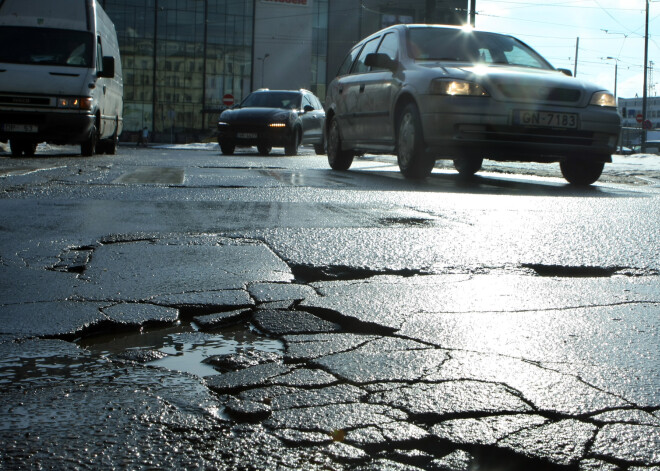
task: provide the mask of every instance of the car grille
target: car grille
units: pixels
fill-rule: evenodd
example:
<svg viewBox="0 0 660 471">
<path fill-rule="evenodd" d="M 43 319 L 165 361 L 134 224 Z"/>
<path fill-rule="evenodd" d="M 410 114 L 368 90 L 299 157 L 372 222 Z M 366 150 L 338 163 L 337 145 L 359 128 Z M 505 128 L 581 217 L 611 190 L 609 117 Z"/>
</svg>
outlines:
<svg viewBox="0 0 660 471">
<path fill-rule="evenodd" d="M 508 98 L 516 100 L 529 101 L 555 102 L 558 103 L 576 103 L 580 101 L 582 94 L 581 90 L 566 88 L 557 88 L 545 87 L 508 84 L 500 84 L 498 87 L 499 91 Z"/>
<path fill-rule="evenodd" d="M 0 95 L 0 104 L 10 105 L 17 106 L 50 106 L 50 98 L 46 97 L 25 96 L 21 95 Z"/>
</svg>

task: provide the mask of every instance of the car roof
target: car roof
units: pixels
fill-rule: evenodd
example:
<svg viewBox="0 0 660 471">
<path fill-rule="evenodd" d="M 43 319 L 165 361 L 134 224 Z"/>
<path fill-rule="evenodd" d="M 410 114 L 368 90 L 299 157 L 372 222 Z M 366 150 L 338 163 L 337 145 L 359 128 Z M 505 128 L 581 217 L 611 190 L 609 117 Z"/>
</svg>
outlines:
<svg viewBox="0 0 660 471">
<path fill-rule="evenodd" d="M 412 29 L 434 28 L 441 29 L 463 30 L 496 34 L 503 36 L 507 36 L 507 34 L 492 32 L 475 28 L 469 26 L 462 26 L 442 24 L 428 24 L 414 23 L 412 24 L 401 24 L 393 25 L 378 31 L 364 38 L 357 43 L 356 46 L 364 43 L 373 38 L 390 31 L 404 31 Z"/>
</svg>

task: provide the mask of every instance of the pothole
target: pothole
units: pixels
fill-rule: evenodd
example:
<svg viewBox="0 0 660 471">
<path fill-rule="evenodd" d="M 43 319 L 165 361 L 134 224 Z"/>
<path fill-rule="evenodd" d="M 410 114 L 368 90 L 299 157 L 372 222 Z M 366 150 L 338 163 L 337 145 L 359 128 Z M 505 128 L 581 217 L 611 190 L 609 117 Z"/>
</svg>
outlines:
<svg viewBox="0 0 660 471">
<path fill-rule="evenodd" d="M 571 266 L 555 265 L 533 264 L 523 264 L 522 267 L 533 270 L 537 275 L 545 277 L 584 278 L 605 278 L 612 277 L 616 275 L 625 276 L 657 276 L 659 272 L 652 270 L 635 268 L 620 266 Z"/>
<path fill-rule="evenodd" d="M 237 325 L 210 332 L 202 332 L 192 323 L 183 323 L 163 328 L 144 329 L 140 332 L 107 334 L 84 338 L 78 341 L 78 345 L 93 353 L 105 357 L 125 359 L 139 361 L 145 364 L 187 373 L 202 377 L 221 373 L 204 360 L 215 356 L 241 354 L 257 351 L 261 352 L 283 354 L 285 345 L 279 340 L 266 337 L 243 325 Z"/>
<path fill-rule="evenodd" d="M 393 270 L 377 270 L 373 269 L 356 267 L 335 265 L 331 266 L 317 266 L 297 264 L 288 264 L 296 282 L 304 284 L 323 281 L 343 281 L 367 279 L 376 276 L 391 275 L 405 277 L 410 277 L 418 275 L 423 275 L 428 273 L 418 270 L 409 269 Z"/>
</svg>

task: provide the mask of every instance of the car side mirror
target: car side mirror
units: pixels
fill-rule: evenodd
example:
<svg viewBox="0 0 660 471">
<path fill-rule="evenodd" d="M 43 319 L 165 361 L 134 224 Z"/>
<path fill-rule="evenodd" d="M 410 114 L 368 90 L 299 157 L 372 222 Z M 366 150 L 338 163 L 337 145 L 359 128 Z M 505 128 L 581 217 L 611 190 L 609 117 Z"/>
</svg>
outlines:
<svg viewBox="0 0 660 471">
<path fill-rule="evenodd" d="M 556 69 L 565 75 L 571 77 L 573 76 L 572 72 L 568 69 L 562 68 L 558 68 L 560 69 Z"/>
<path fill-rule="evenodd" d="M 305 105 L 303 109 L 304 112 L 306 113 L 311 112 L 315 110 L 313 106 L 309 105 Z"/>
<path fill-rule="evenodd" d="M 102 71 L 99 71 L 98 75 L 99 77 L 112 78 L 115 76 L 115 61 L 114 57 L 110 56 L 104 56 L 102 60 Z"/>
<path fill-rule="evenodd" d="M 390 58 L 387 54 L 379 53 L 369 53 L 365 58 L 365 66 L 372 67 L 378 69 L 386 69 L 394 72 L 398 66 L 398 62 Z"/>
</svg>

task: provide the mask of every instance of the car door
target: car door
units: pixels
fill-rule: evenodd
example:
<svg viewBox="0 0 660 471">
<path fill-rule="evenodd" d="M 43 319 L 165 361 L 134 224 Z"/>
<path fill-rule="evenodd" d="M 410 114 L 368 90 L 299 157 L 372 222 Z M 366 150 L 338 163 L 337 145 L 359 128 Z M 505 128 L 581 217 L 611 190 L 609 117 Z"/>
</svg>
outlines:
<svg viewBox="0 0 660 471">
<path fill-rule="evenodd" d="M 385 68 L 372 68 L 364 82 L 364 91 L 361 97 L 364 101 L 364 105 L 359 106 L 369 110 L 369 113 L 365 115 L 363 124 L 365 136 L 371 144 L 378 146 L 389 146 L 395 142 L 392 112 L 394 99 L 401 87 L 401 82 L 397 77 L 396 71 Z M 376 52 L 387 55 L 396 65 L 399 58 L 399 40 L 396 32 L 390 32 L 384 36 Z"/>
<path fill-rule="evenodd" d="M 353 141 L 353 145 L 362 146 L 366 145 L 370 140 L 368 133 L 368 126 L 375 109 L 371 93 L 375 90 L 372 88 L 367 89 L 367 84 L 370 83 L 372 74 L 370 68 L 365 63 L 365 59 L 368 54 L 375 53 L 380 42 L 381 37 L 379 36 L 368 41 L 364 46 L 354 64 L 350 75 L 344 83 L 344 88 L 343 92 L 347 103 L 347 113 L 352 115 L 352 124 L 350 137 L 345 135 L 345 140 L 349 140 Z"/>
<path fill-rule="evenodd" d="M 305 93 L 302 99 L 302 106 L 301 117 L 303 132 L 303 144 L 310 144 L 317 143 L 320 141 L 322 133 L 322 126 L 324 114 L 323 110 L 319 108 L 317 100 L 314 100 L 311 94 Z"/>
<path fill-rule="evenodd" d="M 336 77 L 331 83 L 329 87 L 326 99 L 326 106 L 330 105 L 334 114 L 334 118 L 338 124 L 341 136 L 344 141 L 352 135 L 353 125 L 353 116 L 355 104 L 349 104 L 347 95 L 348 85 L 352 80 L 350 72 L 355 61 L 362 48 L 362 44 L 359 44 L 351 50 L 344 60 L 340 67 Z"/>
</svg>

